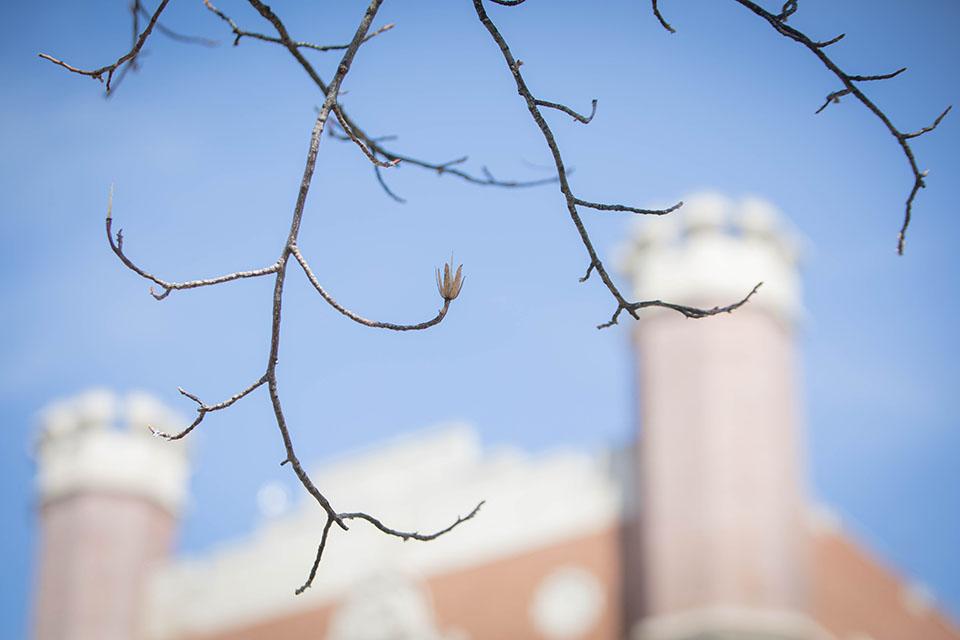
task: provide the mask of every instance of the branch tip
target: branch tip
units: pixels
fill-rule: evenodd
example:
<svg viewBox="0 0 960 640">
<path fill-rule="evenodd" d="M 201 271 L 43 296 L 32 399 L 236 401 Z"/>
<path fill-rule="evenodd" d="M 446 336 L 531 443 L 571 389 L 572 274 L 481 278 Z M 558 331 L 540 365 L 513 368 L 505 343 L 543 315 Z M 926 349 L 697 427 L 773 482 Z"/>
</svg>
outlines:
<svg viewBox="0 0 960 640">
<path fill-rule="evenodd" d="M 661 26 L 671 34 L 675 34 L 676 30 L 666 21 L 659 10 L 658 4 L 658 0 L 651 0 L 652 4 L 652 9 L 655 16 L 659 22 Z"/>
</svg>

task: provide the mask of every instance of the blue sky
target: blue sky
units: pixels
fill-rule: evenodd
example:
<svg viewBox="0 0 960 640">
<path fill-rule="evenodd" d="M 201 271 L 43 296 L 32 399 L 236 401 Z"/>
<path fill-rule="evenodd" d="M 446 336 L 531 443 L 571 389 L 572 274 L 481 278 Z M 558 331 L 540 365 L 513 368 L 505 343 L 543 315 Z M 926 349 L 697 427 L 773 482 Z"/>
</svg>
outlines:
<svg viewBox="0 0 960 640">
<path fill-rule="evenodd" d="M 514 9 L 490 8 L 538 96 L 584 109 L 597 97 L 598 117 L 587 127 L 551 115 L 578 194 L 585 199 L 647 204 L 709 187 L 731 195 L 759 194 L 778 204 L 809 241 L 804 271 L 808 317 L 801 330 L 812 486 L 866 543 L 899 570 L 924 582 L 960 618 L 960 427 L 956 414 L 958 335 L 960 132 L 953 117 L 914 145 L 921 165 L 931 171 L 902 259 L 892 251 L 911 177 L 894 141 L 862 106 L 849 100 L 812 115 L 836 83 L 809 54 L 730 1 L 661 2 L 679 34 L 660 30 L 644 2 L 531 2 Z M 115 215 L 132 256 L 172 280 L 269 265 L 285 238 L 319 93 L 281 49 L 249 40 L 233 48 L 222 24 L 195 2 L 173 1 L 164 21 L 170 26 L 223 41 L 213 50 L 153 38 L 139 74 L 129 76 L 114 98 L 104 101 L 98 85 L 36 58 L 43 51 L 86 67 L 104 64 L 129 45 L 125 2 L 21 3 L 6 10 L 0 49 L 4 88 L 0 95 L 0 281 L 4 297 L 0 398 L 5 424 L 0 445 L 6 569 L 0 576 L 0 636 L 14 638 L 25 634 L 34 548 L 32 439 L 35 413 L 48 401 L 95 385 L 150 391 L 188 413 L 177 384 L 212 400 L 226 397 L 260 375 L 268 346 L 270 283 L 267 279 L 172 295 L 159 304 L 105 247 L 102 224 L 109 184 L 116 184 Z M 603 447 L 628 441 L 634 426 L 628 324 L 601 333 L 592 328 L 614 309 L 599 283 L 577 284 L 587 261 L 555 189 L 501 190 L 474 187 L 404 166 L 389 173 L 390 185 L 410 201 L 401 206 L 385 197 L 357 149 L 326 139 L 306 214 L 300 245 L 341 301 L 366 315 L 400 321 L 425 318 L 438 306 L 432 272 L 453 250 L 469 276 L 463 294 L 442 326 L 418 335 L 383 334 L 349 323 L 325 307 L 299 275 L 289 278 L 280 373 L 282 390 L 302 459 L 315 460 L 447 419 L 469 420 L 488 444 L 510 443 L 535 451 L 561 446 Z M 470 154 L 470 167 L 517 178 L 546 176 L 549 156 L 492 42 L 466 2 L 386 2 L 377 23 L 397 22 L 397 28 L 363 47 L 345 86 L 344 106 L 372 132 L 398 135 L 397 149 L 439 161 Z M 952 2 L 804 1 L 791 23 L 821 38 L 848 33 L 830 52 L 853 73 L 877 73 L 908 66 L 908 74 L 865 88 L 905 130 L 922 127 L 958 97 L 960 6 Z M 257 525 L 256 489 L 269 480 L 291 483 L 265 396 L 259 393 L 206 422 L 194 439 L 196 470 L 179 548 L 199 552 Z M 298 37 L 327 43 L 349 40 L 363 3 L 320 4 L 271 2 Z M 623 216 L 587 213 L 585 217 L 603 254 L 610 257 L 631 222 Z M 241 2 L 221 6 L 250 29 L 267 29 Z M 334 55 L 312 54 L 329 75 Z"/>
</svg>

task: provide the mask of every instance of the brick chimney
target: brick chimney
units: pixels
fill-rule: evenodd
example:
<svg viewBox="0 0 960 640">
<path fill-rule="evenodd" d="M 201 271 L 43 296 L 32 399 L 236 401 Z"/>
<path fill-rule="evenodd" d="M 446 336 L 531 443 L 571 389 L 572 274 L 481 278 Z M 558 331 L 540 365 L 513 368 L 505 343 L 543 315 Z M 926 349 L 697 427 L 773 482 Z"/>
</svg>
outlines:
<svg viewBox="0 0 960 640">
<path fill-rule="evenodd" d="M 729 304 L 744 297 L 759 280 L 765 283 L 749 303 L 731 314 L 694 321 L 666 308 L 645 310 L 635 328 L 639 400 L 638 473 L 639 518 L 635 543 L 642 577 L 641 602 L 635 602 L 633 637 L 648 640 L 763 638 L 799 639 L 812 637 L 808 611 L 808 564 L 803 515 L 806 502 L 795 330 L 801 311 L 795 244 L 773 206 L 755 198 L 735 202 L 716 194 L 692 195 L 678 212 L 646 223 L 633 236 L 625 262 L 633 281 L 635 300 L 657 299 L 707 308 Z"/>
<path fill-rule="evenodd" d="M 36 582 L 34 636 L 38 640 L 129 640 L 141 637 L 141 615 L 145 585 L 153 566 L 168 556 L 185 493 L 188 470 L 184 446 L 152 438 L 147 425 L 174 430 L 183 423 L 147 394 L 130 394 L 122 403 L 109 391 L 95 390 L 49 405 L 42 413 L 37 455 L 40 532 L 39 569 Z M 113 424 L 120 408 L 125 418 L 124 429 Z"/>
</svg>

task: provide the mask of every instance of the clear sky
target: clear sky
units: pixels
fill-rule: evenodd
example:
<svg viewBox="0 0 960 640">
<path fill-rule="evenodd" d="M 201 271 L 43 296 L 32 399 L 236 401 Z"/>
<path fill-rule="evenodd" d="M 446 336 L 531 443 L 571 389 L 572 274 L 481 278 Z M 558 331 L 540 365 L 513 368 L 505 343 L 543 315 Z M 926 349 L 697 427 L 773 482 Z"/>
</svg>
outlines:
<svg viewBox="0 0 960 640">
<path fill-rule="evenodd" d="M 911 177 L 896 143 L 862 106 L 848 99 L 817 116 L 812 113 L 838 84 L 812 56 L 731 1 L 660 2 L 679 33 L 670 36 L 652 18 L 647 2 L 531 0 L 516 9 L 490 7 L 538 96 L 584 109 L 597 97 L 600 109 L 589 127 L 550 114 L 581 197 L 646 205 L 709 187 L 735 197 L 755 193 L 776 202 L 808 240 L 804 273 L 808 316 L 801 330 L 812 487 L 817 496 L 837 509 L 854 532 L 898 570 L 930 586 L 943 604 L 960 618 L 960 425 L 957 418 L 960 245 L 960 129 L 954 116 L 914 145 L 922 168 L 930 169 L 929 187 L 919 195 L 905 258 L 892 251 Z M 186 279 L 267 265 L 276 258 L 286 234 L 319 93 L 282 49 L 249 40 L 233 48 L 223 25 L 195 0 L 170 2 L 167 26 L 221 40 L 219 48 L 188 46 L 158 36 L 149 42 L 141 73 L 129 76 L 113 99 L 103 100 L 99 85 L 36 58 L 44 51 L 89 68 L 113 59 L 130 44 L 126 1 L 17 3 L 5 9 L 0 42 L 0 285 L 4 301 L 0 396 L 4 571 L 0 575 L 0 637 L 25 635 L 35 539 L 32 445 L 36 412 L 50 400 L 94 386 L 149 390 L 186 413 L 193 408 L 175 393 L 179 384 L 213 401 L 226 397 L 260 375 L 268 347 L 270 282 L 265 279 L 172 295 L 158 304 L 105 247 L 102 224 L 109 184 L 116 184 L 114 214 L 132 256 L 169 279 Z M 453 250 L 468 274 L 465 290 L 442 326 L 418 335 L 385 334 L 354 325 L 328 309 L 298 274 L 289 278 L 280 373 L 283 394 L 301 457 L 312 461 L 451 418 L 471 421 L 490 445 L 510 443 L 536 452 L 559 446 L 598 448 L 628 441 L 635 427 L 628 325 L 601 332 L 592 328 L 613 312 L 612 300 L 597 282 L 576 283 L 588 263 L 555 187 L 508 191 L 480 188 L 404 166 L 389 172 L 390 185 L 410 202 L 401 206 L 382 194 L 365 159 L 351 146 L 325 139 L 300 241 L 322 279 L 346 303 L 366 315 L 399 321 L 425 319 L 438 307 L 432 272 Z M 387 0 L 376 25 L 396 21 L 397 28 L 363 47 L 345 86 L 344 106 L 373 133 L 398 135 L 397 149 L 437 161 L 470 154 L 469 168 L 517 178 L 546 176 L 550 158 L 493 44 L 466 1 L 402 2 Z M 926 126 L 947 104 L 959 102 L 960 4 L 944 1 L 804 0 L 791 23 L 824 39 L 846 31 L 847 38 L 830 50 L 852 73 L 881 73 L 907 65 L 910 71 L 894 80 L 865 87 L 904 130 Z M 179 548 L 197 553 L 257 526 L 256 491 L 266 481 L 294 482 L 277 464 L 283 453 L 264 393 L 257 393 L 227 412 L 210 417 L 193 439 L 196 465 Z M 297 37 L 326 43 L 348 41 L 364 3 L 271 2 Z M 629 227 L 625 216 L 585 212 L 601 252 L 610 257 Z M 269 30 L 242 2 L 224 0 L 222 8 L 250 29 Z M 328 75 L 336 54 L 313 54 Z"/>
</svg>

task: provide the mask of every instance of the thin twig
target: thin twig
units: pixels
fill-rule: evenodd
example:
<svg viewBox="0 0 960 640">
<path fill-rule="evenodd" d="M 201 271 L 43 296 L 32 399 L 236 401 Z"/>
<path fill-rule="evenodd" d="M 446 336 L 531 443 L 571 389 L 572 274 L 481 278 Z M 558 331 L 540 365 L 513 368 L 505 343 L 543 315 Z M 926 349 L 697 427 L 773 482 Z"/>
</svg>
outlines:
<svg viewBox="0 0 960 640">
<path fill-rule="evenodd" d="M 219 45 L 219 41 L 204 37 L 182 34 L 166 26 L 162 23 L 158 21 L 155 27 L 158 32 L 175 41 L 187 44 L 194 44 L 210 48 L 215 47 Z M 135 0 L 133 7 L 135 15 L 139 13 L 145 17 L 150 15 L 142 5 L 141 0 Z"/>
<path fill-rule="evenodd" d="M 666 30 L 671 33 L 676 33 L 676 31 L 665 19 L 661 13 L 658 6 L 658 0 L 651 0 L 653 13 L 661 25 Z"/>
<path fill-rule="evenodd" d="M 639 208 L 618 204 L 612 204 L 596 203 L 583 200 L 579 198 L 574 199 L 576 205 L 603 211 L 609 211 L 626 212 L 647 215 L 665 215 L 673 212 L 683 206 L 683 200 L 665 209 L 651 209 Z"/>
<path fill-rule="evenodd" d="M 362 512 L 344 513 L 339 514 L 344 520 L 353 519 L 361 519 L 370 523 L 383 533 L 400 538 L 403 540 L 431 541 L 451 531 L 461 524 L 473 518 L 480 510 L 486 501 L 480 501 L 468 515 L 464 516 L 458 516 L 457 520 L 445 528 L 430 534 L 422 534 L 418 532 L 407 532 L 393 529 L 384 525 L 381 521 L 374 517 Z"/>
<path fill-rule="evenodd" d="M 451 300 L 444 299 L 442 307 L 432 319 L 416 324 L 398 324 L 372 320 L 365 318 L 343 306 L 324 289 L 321 284 L 297 246 L 294 246 L 290 251 L 300 265 L 311 283 L 323 299 L 332 307 L 340 313 L 353 321 L 368 327 L 386 329 L 396 331 L 413 331 L 426 329 L 440 323 L 448 312 Z"/>
<path fill-rule="evenodd" d="M 559 110 L 569 115 L 578 121 L 584 124 L 589 124 L 596 112 L 597 106 L 597 100 L 593 98 L 591 112 L 589 116 L 584 116 L 563 104 L 540 100 L 535 101 L 538 106 Z"/>
<path fill-rule="evenodd" d="M 376 178 L 381 187 L 388 196 L 395 201 L 401 204 L 405 204 L 408 201 L 392 191 L 383 178 L 380 167 L 374 165 L 374 169 Z"/>
<path fill-rule="evenodd" d="M 139 275 L 161 287 L 162 291 L 157 293 L 151 286 L 150 293 L 155 299 L 161 300 L 167 297 L 172 290 L 182 290 L 214 285 L 240 279 L 258 277 L 277 272 L 281 266 L 278 262 L 263 268 L 253 270 L 239 271 L 217 277 L 180 282 L 171 282 L 160 278 L 146 271 L 131 261 L 123 251 L 124 236 L 121 228 L 114 237 L 112 233 L 112 187 L 111 189 L 105 223 L 106 236 L 111 249 L 125 266 Z"/>
<path fill-rule="evenodd" d="M 364 142 L 355 133 L 348 123 L 339 106 L 335 105 L 332 110 L 338 121 L 341 127 L 351 141 L 353 141 L 361 150 L 366 157 L 376 166 L 382 168 L 391 168 L 397 166 L 400 162 L 399 158 L 386 162 L 378 160 L 373 153 Z"/>
<path fill-rule="evenodd" d="M 323 553 L 325 549 L 330 529 L 334 521 L 334 519 L 328 515 L 322 533 L 320 542 L 312 565 L 307 579 L 302 585 L 295 590 L 295 595 L 300 595 L 309 588 L 311 587 L 316 575 Z"/>
<path fill-rule="evenodd" d="M 188 392 L 182 388 L 178 388 L 179 392 L 186 397 L 194 401 L 198 406 L 197 410 L 198 414 L 194 421 L 187 427 L 178 433 L 172 434 L 158 430 L 151 426 L 148 427 L 154 436 L 170 441 L 178 440 L 186 436 L 200 424 L 208 413 L 218 411 L 229 407 L 267 382 L 267 377 L 264 375 L 254 383 L 242 391 L 235 394 L 228 399 L 220 403 L 213 405 L 207 405 L 203 402 L 195 395 Z"/>
<path fill-rule="evenodd" d="M 466 516 L 459 516 L 455 522 L 447 527 L 430 534 L 421 534 L 417 532 L 405 532 L 393 529 L 385 525 L 378 519 L 364 512 L 340 513 L 339 517 L 343 520 L 356 519 L 362 519 L 372 524 L 383 533 L 400 538 L 404 540 L 432 541 L 449 532 L 461 524 L 473 518 L 479 511 L 486 501 L 482 501 Z M 326 546 L 333 519 L 328 517 L 323 530 L 312 567 L 306 580 L 295 592 L 298 596 L 311 587 L 316 576 L 321 559 Z"/>
</svg>

